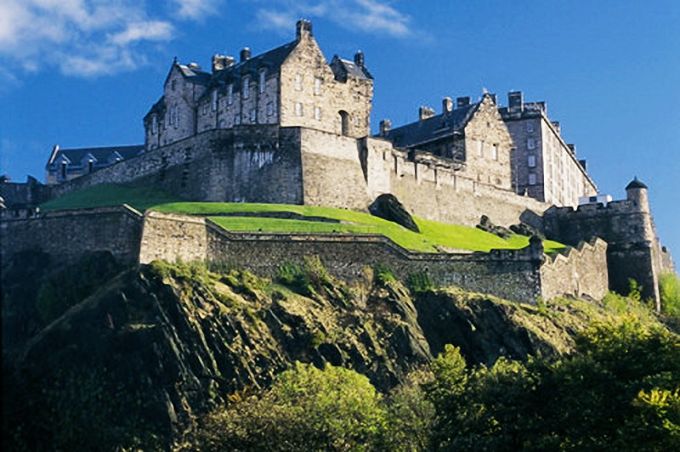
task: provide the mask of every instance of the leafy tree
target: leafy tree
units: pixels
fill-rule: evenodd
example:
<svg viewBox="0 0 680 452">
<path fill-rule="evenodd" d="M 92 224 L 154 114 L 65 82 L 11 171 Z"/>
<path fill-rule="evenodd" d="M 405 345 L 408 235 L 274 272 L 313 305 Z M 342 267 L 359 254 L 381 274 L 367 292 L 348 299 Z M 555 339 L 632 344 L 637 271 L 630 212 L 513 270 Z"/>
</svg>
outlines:
<svg viewBox="0 0 680 452">
<path fill-rule="evenodd" d="M 387 422 L 380 395 L 365 377 L 350 370 L 328 365 L 322 370 L 309 365 L 296 363 L 294 368 L 279 375 L 271 389 L 259 396 L 235 397 L 231 405 L 208 416 L 199 437 L 199 442 L 207 450 L 369 450 L 378 448 L 384 436 Z"/>
</svg>

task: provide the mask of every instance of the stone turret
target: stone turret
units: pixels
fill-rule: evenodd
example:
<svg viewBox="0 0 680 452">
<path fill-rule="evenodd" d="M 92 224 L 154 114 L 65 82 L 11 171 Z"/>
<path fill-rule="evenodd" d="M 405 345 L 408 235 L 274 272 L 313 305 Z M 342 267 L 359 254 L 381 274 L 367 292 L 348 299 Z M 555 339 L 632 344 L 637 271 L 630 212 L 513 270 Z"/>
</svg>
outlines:
<svg viewBox="0 0 680 452">
<path fill-rule="evenodd" d="M 636 207 L 642 212 L 649 213 L 650 211 L 648 195 L 648 187 L 636 177 L 626 186 L 627 199 L 633 202 Z"/>
</svg>

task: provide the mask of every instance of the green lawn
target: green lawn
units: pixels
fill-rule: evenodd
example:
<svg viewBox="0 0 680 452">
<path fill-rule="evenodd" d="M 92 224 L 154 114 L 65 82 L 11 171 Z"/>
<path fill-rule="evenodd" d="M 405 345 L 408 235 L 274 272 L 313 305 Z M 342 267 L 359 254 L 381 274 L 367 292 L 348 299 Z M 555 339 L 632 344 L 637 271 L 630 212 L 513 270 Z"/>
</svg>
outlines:
<svg viewBox="0 0 680 452">
<path fill-rule="evenodd" d="M 237 231 L 296 233 L 349 233 L 382 234 L 401 246 L 414 251 L 435 252 L 443 248 L 476 251 L 488 251 L 493 248 L 504 249 L 518 249 L 528 246 L 529 237 L 514 235 L 506 240 L 476 228 L 442 223 L 415 217 L 422 233 L 416 233 L 401 226 L 366 213 L 336 208 L 309 206 L 273 204 L 243 203 L 180 202 L 174 198 L 162 192 L 144 187 L 112 185 L 102 185 L 66 195 L 41 206 L 42 210 L 55 210 L 119 205 L 126 203 L 142 211 L 151 209 L 159 212 L 206 216 L 226 230 Z M 543 241 L 547 252 L 554 252 L 565 246 L 554 241 Z M 299 218 L 273 218 L 268 215 L 286 213 L 295 214 Z M 319 218 L 333 220 L 337 222 L 320 221 Z"/>
</svg>

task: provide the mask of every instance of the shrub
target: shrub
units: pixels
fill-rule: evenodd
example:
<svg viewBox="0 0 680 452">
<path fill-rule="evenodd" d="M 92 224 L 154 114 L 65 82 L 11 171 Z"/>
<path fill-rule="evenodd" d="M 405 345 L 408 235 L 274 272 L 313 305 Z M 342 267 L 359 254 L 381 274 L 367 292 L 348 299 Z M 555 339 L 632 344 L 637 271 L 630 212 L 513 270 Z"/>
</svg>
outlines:
<svg viewBox="0 0 680 452">
<path fill-rule="evenodd" d="M 432 291 L 435 287 L 434 283 L 427 272 L 417 272 L 409 275 L 407 279 L 407 285 L 410 290 L 415 293 L 425 292 Z"/>
<path fill-rule="evenodd" d="M 374 281 L 379 284 L 384 285 L 398 280 L 390 268 L 382 264 L 379 264 L 374 267 Z"/>
<path fill-rule="evenodd" d="M 680 318 L 680 277 L 673 273 L 668 272 L 666 273 L 662 273 L 659 278 L 659 285 L 661 301 L 662 312 L 668 316 Z"/>
</svg>

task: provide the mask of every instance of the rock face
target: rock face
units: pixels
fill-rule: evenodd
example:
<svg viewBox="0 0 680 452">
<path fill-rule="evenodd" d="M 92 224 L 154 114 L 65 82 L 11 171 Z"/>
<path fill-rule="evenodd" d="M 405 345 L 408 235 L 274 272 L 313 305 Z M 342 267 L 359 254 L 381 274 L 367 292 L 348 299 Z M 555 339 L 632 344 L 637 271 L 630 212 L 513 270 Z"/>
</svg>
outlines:
<svg viewBox="0 0 680 452">
<path fill-rule="evenodd" d="M 276 374 L 296 361 L 346 366 L 368 376 L 379 389 L 386 390 L 403 381 L 409 372 L 431 361 L 449 342 L 459 346 L 469 362 L 492 363 L 501 355 L 521 359 L 531 354 L 567 352 L 571 344 L 570 331 L 536 311 L 536 307 L 513 304 L 452 289 L 414 293 L 392 278 L 380 278 L 367 268 L 364 282 L 351 287 L 313 266 L 274 283 L 241 271 L 211 272 L 200 266 L 155 263 L 122 271 L 44 326 L 34 328 L 34 332 L 12 342 L 12 349 L 3 349 L 5 417 L 23 432 L 17 441 L 38 449 L 55 444 L 64 449 L 100 448 L 107 444 L 149 448 L 165 446 L 180 439 L 191 429 L 196 417 L 240 390 L 268 385 Z"/>
<path fill-rule="evenodd" d="M 512 234 L 512 231 L 507 228 L 497 225 L 492 222 L 488 216 L 482 215 L 479 223 L 476 227 L 482 230 L 493 234 L 505 239 L 509 238 Z"/>
<path fill-rule="evenodd" d="M 376 199 L 369 207 L 369 210 L 372 215 L 377 216 L 386 220 L 394 222 L 406 228 L 415 232 L 420 232 L 419 228 L 412 217 L 400 201 L 392 194 L 381 194 Z"/>
</svg>

